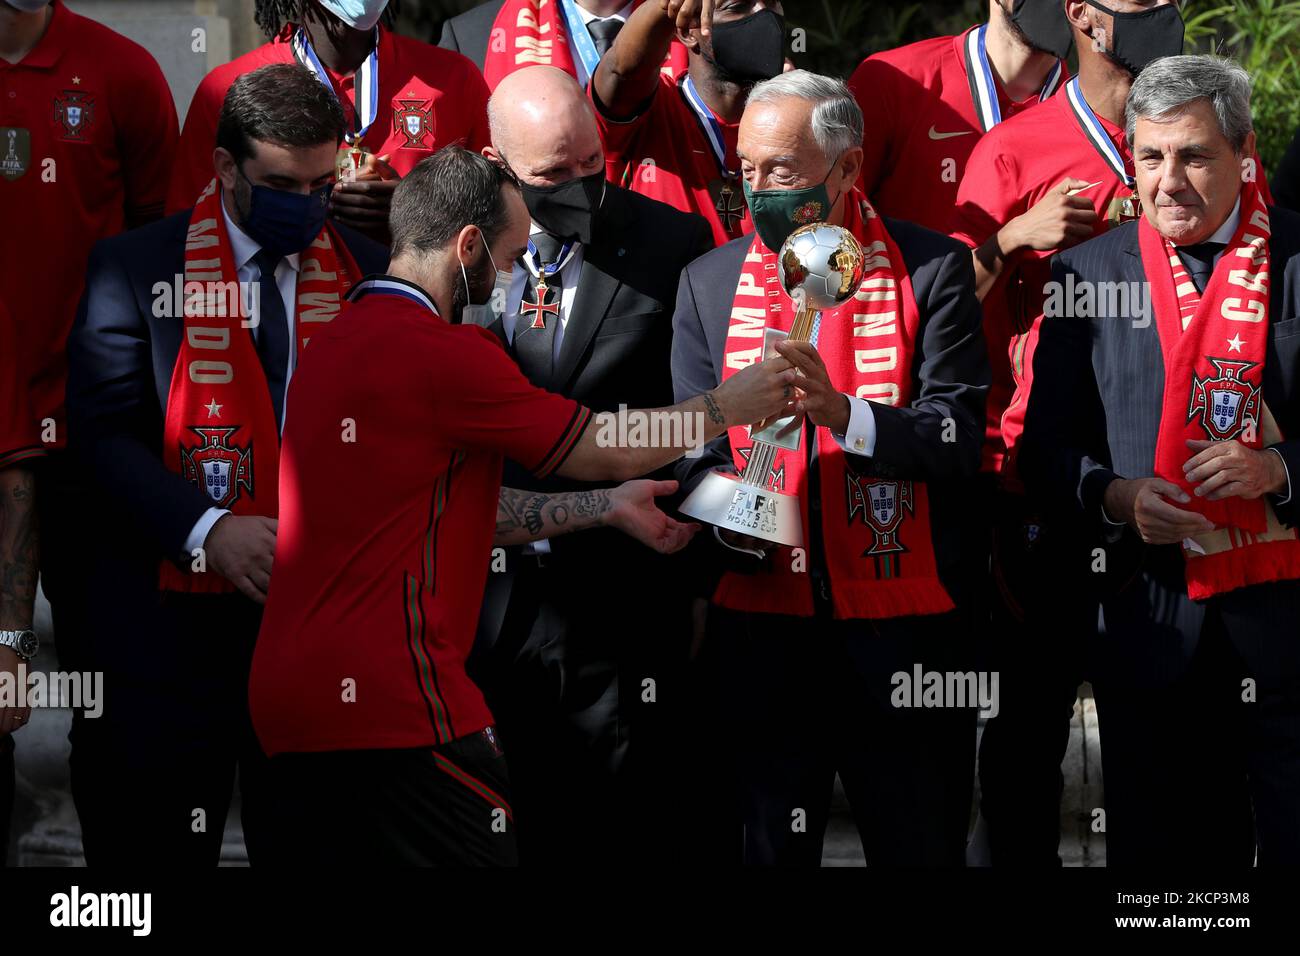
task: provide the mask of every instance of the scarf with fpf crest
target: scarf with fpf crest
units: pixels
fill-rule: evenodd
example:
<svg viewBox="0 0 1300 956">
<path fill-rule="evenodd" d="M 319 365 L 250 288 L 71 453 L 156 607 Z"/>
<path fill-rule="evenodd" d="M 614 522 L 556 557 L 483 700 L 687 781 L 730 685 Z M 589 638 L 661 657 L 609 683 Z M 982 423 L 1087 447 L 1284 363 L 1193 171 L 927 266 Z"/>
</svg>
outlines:
<svg viewBox="0 0 1300 956">
<path fill-rule="evenodd" d="M 1262 387 L 1269 332 L 1269 214 L 1259 184 L 1247 181 L 1241 193 L 1240 224 L 1200 294 L 1173 247 L 1144 216 L 1139 223 L 1139 244 L 1164 362 L 1165 384 L 1155 459 L 1155 475 L 1180 485 L 1192 499 L 1184 508 L 1197 511 L 1215 523 L 1217 529 L 1194 539 L 1196 546 L 1183 549 L 1189 597 L 1200 599 L 1252 584 L 1300 578 L 1300 541 L 1295 530 L 1281 526 L 1268 500 L 1231 497 L 1216 501 L 1196 497 L 1182 466 L 1193 454 L 1185 440 L 1238 441 L 1257 450 L 1283 438 L 1264 400 Z"/>
<path fill-rule="evenodd" d="M 883 480 L 858 473 L 826 428 L 814 428 L 820 481 L 822 536 L 834 615 L 839 619 L 892 617 L 945 612 L 954 606 L 939 579 L 932 540 L 927 487 L 916 480 Z M 836 388 L 883 405 L 905 406 L 911 401 L 913 356 L 920 320 L 910 279 L 899 250 L 870 204 L 856 190 L 846 203 L 845 227 L 860 242 L 866 257 L 864 277 L 856 294 L 841 307 L 823 312 L 814 326 L 814 343 Z M 724 379 L 762 357 L 764 327 L 790 331 L 796 312 L 778 277 L 776 256 L 755 234 L 745 260 L 734 300 L 724 355 Z M 725 574 L 713 599 L 718 605 L 738 610 L 808 616 L 814 612 L 812 587 L 806 561 L 784 546 L 773 550 L 767 569 L 757 574 Z M 796 451 L 778 450 L 769 478 L 773 490 L 799 496 L 804 538 L 808 542 L 808 448 Z M 746 427 L 734 427 L 728 431 L 736 467 L 743 472 L 753 445 Z"/>
<path fill-rule="evenodd" d="M 504 77 L 517 70 L 536 65 L 550 65 L 577 77 L 577 70 L 571 54 L 568 39 L 570 30 L 586 29 L 581 22 L 569 24 L 562 8 L 564 0 L 506 0 L 495 20 L 489 39 L 483 73 L 490 89 L 494 90 Z M 688 64 L 686 48 L 674 40 L 662 69 L 674 77 L 686 72 Z M 594 46 L 584 54 L 585 43 L 578 49 L 587 58 L 594 52 Z M 594 63 L 587 63 L 588 75 L 594 75 Z M 644 0 L 637 0 L 637 8 Z"/>
<path fill-rule="evenodd" d="M 230 510 L 233 514 L 277 517 L 279 429 L 246 312 L 222 208 L 220 190 L 215 179 L 204 189 L 191 215 L 186 240 L 182 296 L 184 332 L 169 388 L 162 451 L 164 464 L 208 495 L 213 506 Z M 314 329 L 337 316 L 349 287 L 359 278 L 359 268 L 331 224 L 300 254 L 296 293 L 296 344 L 300 357 Z M 216 573 L 185 573 L 166 560 L 161 564 L 160 588 L 195 593 L 223 593 L 235 588 Z"/>
</svg>

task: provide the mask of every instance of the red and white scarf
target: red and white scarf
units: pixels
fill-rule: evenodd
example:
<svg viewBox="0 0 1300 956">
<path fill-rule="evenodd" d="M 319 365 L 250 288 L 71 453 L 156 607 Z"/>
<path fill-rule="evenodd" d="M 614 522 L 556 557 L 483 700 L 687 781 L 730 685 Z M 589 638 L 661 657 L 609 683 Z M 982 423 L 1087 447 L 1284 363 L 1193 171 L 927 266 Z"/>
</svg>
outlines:
<svg viewBox="0 0 1300 956">
<path fill-rule="evenodd" d="M 577 72 L 570 49 L 565 19 L 561 14 L 558 0 L 506 0 L 496 18 L 490 35 L 483 71 L 489 89 L 493 90 L 509 74 L 529 66 L 550 65 L 577 77 Z M 688 60 L 685 47 L 674 39 L 661 70 L 675 78 L 688 70 Z M 637 0 L 636 7 L 640 6 L 643 0 Z"/>
<path fill-rule="evenodd" d="M 826 428 L 816 428 L 824 549 L 836 619 L 879 618 L 940 613 L 955 607 L 939 579 L 933 547 L 927 487 L 916 480 L 883 480 L 859 475 L 850 468 L 845 453 Z M 866 252 L 866 271 L 858 292 L 844 306 L 821 313 L 817 349 L 837 389 L 890 406 L 905 406 L 911 401 L 911 374 L 919 317 L 910 279 L 900 252 L 871 205 L 855 190 L 846 203 L 845 224 Z M 764 327 L 789 331 L 797 313 L 778 276 L 776 256 L 755 234 L 738 281 L 724 354 L 724 379 L 762 357 Z M 735 610 L 808 616 L 814 612 L 812 587 L 805 557 L 784 546 L 773 551 L 767 571 L 749 575 L 729 573 L 722 578 L 713 601 Z M 809 521 L 806 446 L 796 451 L 778 450 L 772 469 L 775 490 L 799 495 L 806 542 Z M 728 430 L 736 468 L 743 472 L 752 442 L 745 427 Z"/>
<path fill-rule="evenodd" d="M 169 388 L 162 451 L 164 464 L 208 495 L 213 505 L 240 515 L 278 516 L 279 431 L 270 394 L 245 312 L 216 178 L 201 193 L 191 216 L 186 237 L 183 300 L 184 333 Z M 358 267 L 332 225 L 327 225 L 312 244 L 301 253 L 296 292 L 296 341 L 300 356 L 314 329 L 337 316 L 349 287 L 360 278 Z M 160 588 L 193 593 L 225 593 L 235 588 L 215 572 L 196 574 L 182 572 L 169 561 L 161 563 Z"/>
<path fill-rule="evenodd" d="M 1241 194 L 1240 225 L 1200 294 L 1171 245 L 1144 216 L 1139 223 L 1139 244 L 1164 360 L 1165 380 L 1161 422 L 1155 455 L 1155 474 L 1182 487 L 1192 499 L 1182 507 L 1201 513 L 1216 524 L 1216 530 L 1193 539 L 1200 550 L 1184 547 L 1188 596 L 1198 600 L 1251 584 L 1300 578 L 1300 541 L 1295 530 L 1281 526 L 1268 500 L 1233 497 L 1212 501 L 1197 497 L 1182 468 L 1193 454 L 1185 440 L 1239 441 L 1256 450 L 1283 438 L 1263 399 L 1263 381 L 1269 332 L 1270 226 L 1265 197 L 1256 182 L 1246 182 Z"/>
</svg>

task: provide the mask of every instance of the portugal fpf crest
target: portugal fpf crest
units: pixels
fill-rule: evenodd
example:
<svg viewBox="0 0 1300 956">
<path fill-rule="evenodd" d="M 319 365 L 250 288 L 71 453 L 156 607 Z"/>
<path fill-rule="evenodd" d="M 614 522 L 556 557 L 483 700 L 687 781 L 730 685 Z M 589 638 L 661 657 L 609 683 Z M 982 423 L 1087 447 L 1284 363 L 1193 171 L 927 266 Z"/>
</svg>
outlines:
<svg viewBox="0 0 1300 956">
<path fill-rule="evenodd" d="M 1210 357 L 1209 361 L 1220 374 L 1216 377 L 1198 378 L 1194 373 L 1188 411 L 1188 423 L 1199 417 L 1208 438 L 1217 441 L 1233 439 L 1248 427 L 1254 427 L 1260 418 L 1260 387 L 1252 385 L 1242 377 L 1258 363 L 1243 361 L 1232 361 Z"/>
<path fill-rule="evenodd" d="M 215 507 L 229 508 L 238 500 L 241 489 L 253 495 L 253 470 L 251 446 L 243 448 L 229 443 L 229 438 L 241 427 L 189 427 L 203 439 L 203 444 L 186 448 L 183 444 L 180 451 L 182 476 L 211 497 Z"/>
<path fill-rule="evenodd" d="M 898 531 L 905 514 L 914 513 L 913 482 L 874 480 L 846 472 L 848 513 L 849 523 L 861 511 L 863 522 L 875 532 L 875 542 L 862 557 L 908 551 L 898 540 Z"/>
</svg>

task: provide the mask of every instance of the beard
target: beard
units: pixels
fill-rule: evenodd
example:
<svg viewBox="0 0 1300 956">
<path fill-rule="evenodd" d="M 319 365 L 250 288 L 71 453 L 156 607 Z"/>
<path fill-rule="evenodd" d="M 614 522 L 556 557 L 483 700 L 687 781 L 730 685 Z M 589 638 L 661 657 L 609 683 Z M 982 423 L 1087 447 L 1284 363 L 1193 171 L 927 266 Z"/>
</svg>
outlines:
<svg viewBox="0 0 1300 956">
<path fill-rule="evenodd" d="M 1034 43 L 1018 22 L 1012 19 L 1011 14 L 1003 0 L 999 0 L 999 7 L 1002 12 L 1003 19 L 1011 35 L 1018 44 L 1032 52 L 1057 56 L 1054 52 Z M 1014 8 L 1015 0 L 1010 0 L 1010 6 Z"/>
<path fill-rule="evenodd" d="M 453 288 L 451 305 L 452 313 L 450 320 L 452 324 L 461 324 L 465 307 L 471 304 L 483 304 L 489 301 L 495 286 L 495 271 L 488 261 L 486 271 L 477 267 L 465 269 L 464 276 L 457 276 Z M 483 259 L 489 259 L 485 250 Z M 467 280 L 469 285 L 468 291 L 466 285 Z"/>
</svg>

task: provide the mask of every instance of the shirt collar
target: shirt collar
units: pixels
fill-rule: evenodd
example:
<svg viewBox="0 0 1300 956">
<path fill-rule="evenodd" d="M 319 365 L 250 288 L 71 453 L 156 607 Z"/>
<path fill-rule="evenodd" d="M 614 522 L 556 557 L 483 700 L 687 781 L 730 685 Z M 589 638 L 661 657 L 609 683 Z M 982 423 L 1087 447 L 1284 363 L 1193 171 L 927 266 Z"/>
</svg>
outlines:
<svg viewBox="0 0 1300 956">
<path fill-rule="evenodd" d="M 530 231 L 529 235 L 530 239 L 534 236 L 545 232 L 545 229 L 539 225 L 535 221 L 530 223 Z M 582 243 L 574 239 L 570 244 L 574 249 L 582 247 Z"/>
<path fill-rule="evenodd" d="M 1226 245 L 1231 242 L 1239 226 L 1241 201 L 1239 196 L 1233 210 L 1225 221 L 1207 241 Z"/>
<path fill-rule="evenodd" d="M 53 0 L 51 6 L 53 11 L 45 32 L 35 46 L 17 63 L 9 66 L 44 69 L 52 67 L 57 63 L 68 44 L 71 21 L 75 16 L 73 12 L 64 8 L 61 0 Z"/>
<path fill-rule="evenodd" d="M 224 189 L 222 199 L 220 204 L 227 229 L 228 236 L 237 271 L 248 265 L 261 248 L 259 244 L 240 228 L 230 216 L 224 201 Z M 299 270 L 300 254 L 291 254 L 284 259 L 295 272 Z"/>
<path fill-rule="evenodd" d="M 579 4 L 575 4 L 585 26 L 596 20 L 617 19 L 626 22 L 632 11 L 634 3 L 629 3 L 610 17 L 602 17 L 589 11 Z"/>
</svg>

